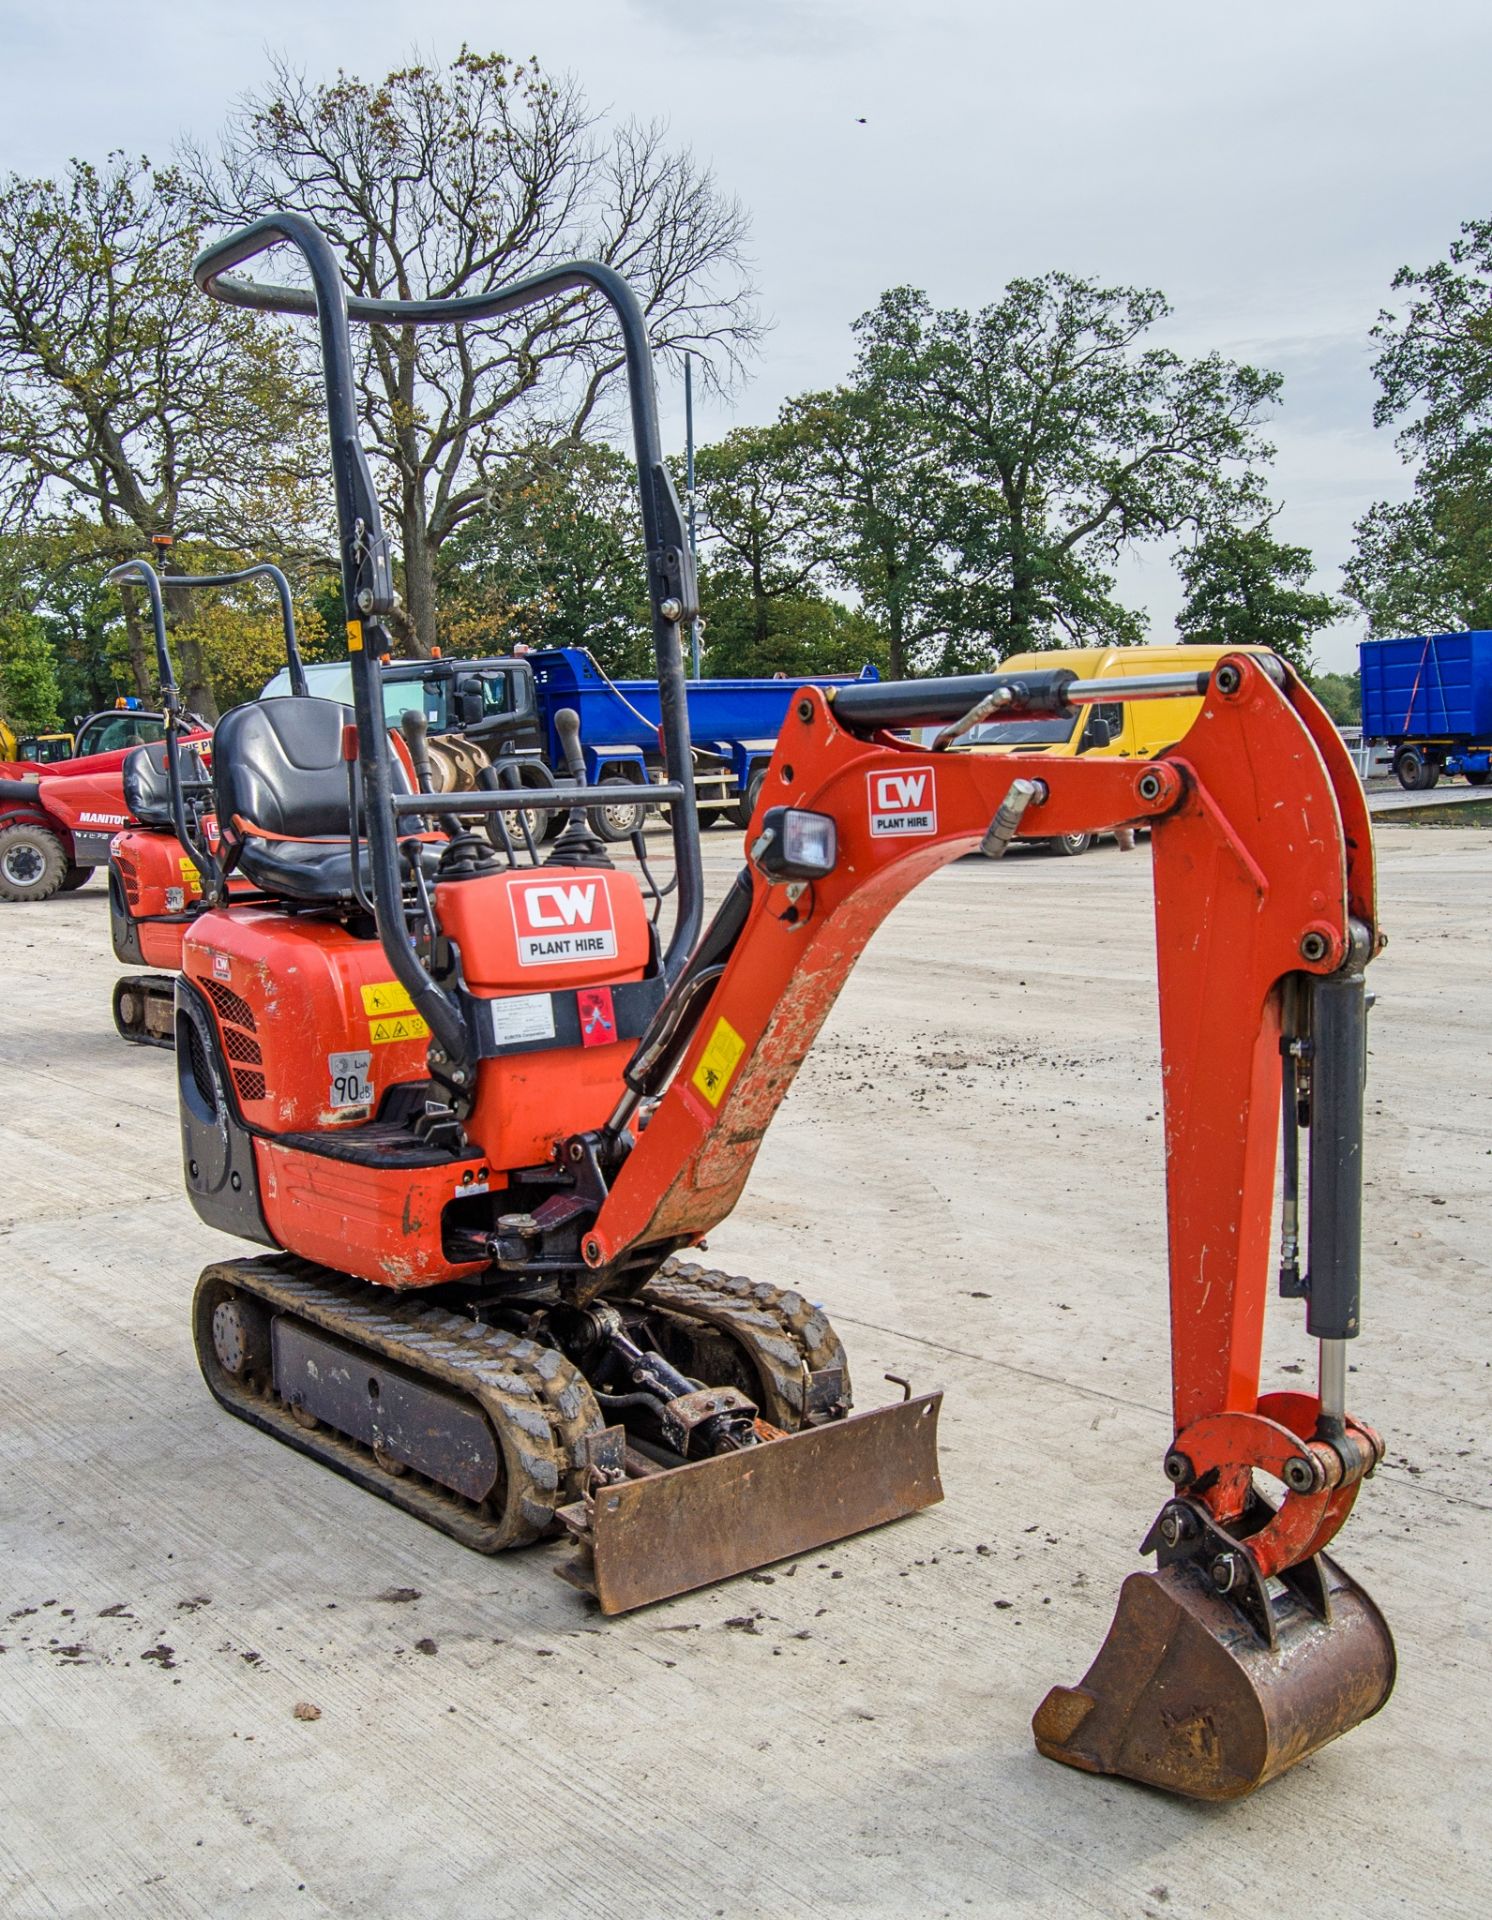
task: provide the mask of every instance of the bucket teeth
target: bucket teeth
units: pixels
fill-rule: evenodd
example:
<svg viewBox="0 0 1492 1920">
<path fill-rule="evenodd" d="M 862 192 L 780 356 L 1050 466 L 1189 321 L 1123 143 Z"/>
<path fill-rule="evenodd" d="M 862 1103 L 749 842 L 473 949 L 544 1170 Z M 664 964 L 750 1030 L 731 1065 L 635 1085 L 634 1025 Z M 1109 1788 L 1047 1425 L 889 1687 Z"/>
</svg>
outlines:
<svg viewBox="0 0 1492 1920">
<path fill-rule="evenodd" d="M 1052 1689 L 1033 1718 L 1033 1730 L 1040 1753 L 1081 1770 L 1120 1775 L 1190 1797 L 1218 1801 L 1243 1797 L 1381 1709 L 1393 1687 L 1396 1662 L 1391 1633 L 1372 1599 L 1331 1561 L 1317 1555 L 1323 1607 L 1309 1606 L 1310 1581 L 1268 1582 L 1272 1632 L 1268 1637 L 1194 1565 L 1179 1564 L 1127 1577 L 1106 1640 L 1079 1687 Z"/>
</svg>

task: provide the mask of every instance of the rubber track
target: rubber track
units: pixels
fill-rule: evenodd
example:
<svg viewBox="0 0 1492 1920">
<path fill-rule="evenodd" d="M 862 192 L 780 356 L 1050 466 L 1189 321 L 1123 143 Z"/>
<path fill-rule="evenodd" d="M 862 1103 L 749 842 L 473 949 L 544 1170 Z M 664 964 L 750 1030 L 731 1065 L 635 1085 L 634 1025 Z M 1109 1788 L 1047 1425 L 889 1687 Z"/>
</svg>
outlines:
<svg viewBox="0 0 1492 1920">
<path fill-rule="evenodd" d="M 769 1422 L 793 1432 L 804 1425 L 804 1370 L 810 1373 L 836 1367 L 843 1370 L 845 1408 L 851 1404 L 850 1378 L 845 1351 L 827 1316 L 799 1293 L 669 1257 L 637 1296 L 639 1301 L 703 1321 L 736 1339 L 755 1360 L 767 1403 L 760 1410 Z"/>
<path fill-rule="evenodd" d="M 388 1293 L 283 1254 L 212 1264 L 200 1275 L 195 1319 L 199 1361 L 211 1392 L 232 1412 L 470 1546 L 490 1554 L 526 1545 L 549 1531 L 557 1507 L 581 1496 L 583 1477 L 579 1451 L 583 1434 L 604 1426 L 589 1385 L 563 1357 L 537 1343 L 409 1298 L 390 1299 Z M 329 1428 L 303 1429 L 281 1402 L 240 1390 L 212 1356 L 208 1289 L 225 1288 L 241 1292 L 474 1401 L 486 1414 L 498 1438 L 506 1475 L 501 1513 L 493 1517 L 416 1474 L 392 1475 L 380 1468 L 368 1449 Z"/>
</svg>

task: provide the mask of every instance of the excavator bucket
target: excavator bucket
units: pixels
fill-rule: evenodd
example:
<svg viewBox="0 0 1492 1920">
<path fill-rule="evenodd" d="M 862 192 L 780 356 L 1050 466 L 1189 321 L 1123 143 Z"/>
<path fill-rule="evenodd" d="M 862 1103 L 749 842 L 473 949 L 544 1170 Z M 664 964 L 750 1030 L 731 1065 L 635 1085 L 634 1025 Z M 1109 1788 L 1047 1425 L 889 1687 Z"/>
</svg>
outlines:
<svg viewBox="0 0 1492 1920">
<path fill-rule="evenodd" d="M 1177 1564 L 1127 1577 L 1106 1640 L 1080 1686 L 1053 1688 L 1032 1719 L 1040 1753 L 1086 1771 L 1116 1774 L 1198 1799 L 1220 1801 L 1242 1797 L 1380 1710 L 1393 1688 L 1396 1664 L 1392 1635 L 1373 1600 L 1332 1562 L 1319 1555 L 1284 1580 L 1262 1583 L 1269 1617 L 1254 1619 L 1214 1588 L 1199 1565 Z"/>
<path fill-rule="evenodd" d="M 940 1392 L 763 1442 L 747 1449 L 601 1486 L 593 1497 L 558 1512 L 581 1548 L 575 1564 L 558 1569 L 563 1578 L 596 1598 L 604 1614 L 617 1614 L 719 1581 L 913 1514 L 942 1500 L 936 1439 Z"/>
</svg>

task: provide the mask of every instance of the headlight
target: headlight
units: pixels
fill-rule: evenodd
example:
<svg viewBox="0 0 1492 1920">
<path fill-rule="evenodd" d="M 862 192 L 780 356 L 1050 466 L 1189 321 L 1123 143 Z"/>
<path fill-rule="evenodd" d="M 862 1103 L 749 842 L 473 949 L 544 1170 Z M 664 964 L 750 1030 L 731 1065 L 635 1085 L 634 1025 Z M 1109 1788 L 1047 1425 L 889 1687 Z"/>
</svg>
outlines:
<svg viewBox="0 0 1492 1920">
<path fill-rule="evenodd" d="M 825 876 L 834 869 L 837 858 L 837 831 L 834 819 L 828 815 L 784 807 L 770 808 L 763 818 L 762 829 L 750 852 L 758 868 L 771 880 L 811 880 Z"/>
</svg>

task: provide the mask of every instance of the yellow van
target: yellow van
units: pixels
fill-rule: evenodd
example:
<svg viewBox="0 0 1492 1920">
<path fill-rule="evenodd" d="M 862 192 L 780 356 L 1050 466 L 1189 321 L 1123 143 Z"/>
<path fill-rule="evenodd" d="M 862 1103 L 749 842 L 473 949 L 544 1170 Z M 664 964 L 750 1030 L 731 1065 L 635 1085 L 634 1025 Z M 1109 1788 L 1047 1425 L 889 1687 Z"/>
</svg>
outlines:
<svg viewBox="0 0 1492 1920">
<path fill-rule="evenodd" d="M 972 729 L 964 744 L 985 752 L 1047 753 L 1055 757 L 1075 757 L 1081 754 L 1118 758 L 1149 758 L 1176 744 L 1188 731 L 1202 708 L 1199 697 L 1120 701 L 1081 708 L 1074 713 L 1038 719 L 994 721 Z M 1207 671 L 1227 652 L 1265 651 L 1254 648 L 1233 649 L 1196 645 L 1055 650 L 1015 655 L 1001 661 L 999 672 L 1068 670 L 1084 681 L 1178 672 Z M 1073 856 L 1087 850 L 1095 835 L 1073 833 L 1043 842 L 1054 852 Z"/>
</svg>

